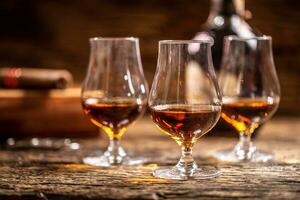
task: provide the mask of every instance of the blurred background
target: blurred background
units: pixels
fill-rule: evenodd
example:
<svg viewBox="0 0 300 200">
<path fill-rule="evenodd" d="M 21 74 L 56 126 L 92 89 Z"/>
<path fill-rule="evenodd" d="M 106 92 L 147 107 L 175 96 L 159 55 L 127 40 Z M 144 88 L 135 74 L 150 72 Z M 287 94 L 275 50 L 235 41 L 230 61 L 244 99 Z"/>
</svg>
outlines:
<svg viewBox="0 0 300 200">
<path fill-rule="evenodd" d="M 84 77 L 89 57 L 89 47 L 88 38 L 97 36 L 112 37 L 134 36 L 140 38 L 141 51 L 144 69 L 150 86 L 156 66 L 158 41 L 162 39 L 190 39 L 201 30 L 201 26 L 207 19 L 210 7 L 210 0 L 91 0 L 87 1 L 75 0 L 1 0 L 0 5 L 0 66 L 17 66 L 67 69 L 73 74 L 76 85 L 80 84 Z M 246 8 L 251 11 L 252 17 L 248 22 L 263 33 L 273 36 L 273 44 L 275 61 L 282 89 L 282 101 L 276 116 L 300 116 L 300 69 L 300 0 L 246 0 Z"/>
</svg>

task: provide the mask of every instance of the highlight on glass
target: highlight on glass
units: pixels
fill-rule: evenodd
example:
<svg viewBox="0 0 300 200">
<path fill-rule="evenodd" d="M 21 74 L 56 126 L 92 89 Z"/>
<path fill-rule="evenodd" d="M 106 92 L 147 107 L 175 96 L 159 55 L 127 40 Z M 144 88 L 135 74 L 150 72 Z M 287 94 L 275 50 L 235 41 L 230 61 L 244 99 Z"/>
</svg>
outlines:
<svg viewBox="0 0 300 200">
<path fill-rule="evenodd" d="M 255 37 L 247 39 L 243 39 L 236 36 L 227 36 L 224 40 L 224 51 L 222 64 L 218 80 L 223 96 L 222 118 L 229 124 L 236 129 L 239 134 L 240 139 L 236 146 L 232 149 L 221 151 L 214 155 L 219 159 L 229 161 L 260 161 L 265 162 L 274 158 L 271 153 L 259 151 L 255 146 L 251 140 L 251 136 L 255 129 L 268 120 L 274 114 L 278 107 L 280 99 L 280 88 L 273 59 L 272 46 L 272 40 L 270 36 Z"/>
<path fill-rule="evenodd" d="M 194 179 L 203 179 L 215 177 L 221 173 L 213 166 L 203 167 L 198 167 L 192 156 L 192 149 L 196 141 L 212 129 L 217 122 L 221 112 L 221 96 L 212 63 L 211 52 L 211 48 L 212 42 L 207 40 L 193 41 L 185 41 L 167 40 L 159 42 L 159 52 L 156 72 L 149 96 L 148 104 L 153 122 L 166 134 L 175 141 L 181 147 L 182 155 L 176 166 L 160 168 L 154 171 L 153 175 L 160 178 L 181 180 Z"/>
<path fill-rule="evenodd" d="M 89 64 L 85 80 L 82 86 L 82 90 L 81 101 L 84 112 L 90 119 L 92 123 L 107 133 L 110 140 L 108 148 L 102 157 L 88 157 L 83 159 L 84 163 L 97 166 L 128 165 L 140 164 L 146 161 L 143 157 L 135 158 L 130 158 L 125 151 L 120 145 L 120 140 L 129 125 L 138 119 L 144 112 L 147 101 L 148 87 L 144 75 L 140 55 L 139 42 L 138 38 L 129 37 L 129 38 L 99 38 L 90 38 L 90 44 L 91 48 Z"/>
</svg>

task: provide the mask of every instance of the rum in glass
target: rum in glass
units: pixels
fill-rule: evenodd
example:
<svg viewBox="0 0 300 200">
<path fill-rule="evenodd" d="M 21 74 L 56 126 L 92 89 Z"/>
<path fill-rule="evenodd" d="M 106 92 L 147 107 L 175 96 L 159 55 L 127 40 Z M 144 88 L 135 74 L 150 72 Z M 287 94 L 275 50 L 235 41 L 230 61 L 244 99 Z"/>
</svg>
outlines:
<svg viewBox="0 0 300 200">
<path fill-rule="evenodd" d="M 102 156 L 96 157 L 87 157 L 83 159 L 84 163 L 97 166 L 128 165 L 140 164 L 146 161 L 144 158 L 140 157 L 133 158 L 128 156 L 124 149 L 120 145 L 120 141 L 127 128 L 143 114 L 146 106 L 148 90 L 141 63 L 139 44 L 138 38 L 103 38 L 99 37 L 90 39 L 91 51 L 89 64 L 86 77 L 82 87 L 81 101 L 84 113 L 89 117 L 92 123 L 107 133 L 110 140 L 108 148 Z"/>
<path fill-rule="evenodd" d="M 196 141 L 212 129 L 219 119 L 221 111 L 221 96 L 212 63 L 211 52 L 211 48 L 212 42 L 208 40 L 191 41 L 169 40 L 159 42 L 159 51 L 157 68 L 149 97 L 148 102 L 152 119 L 155 124 L 181 147 L 182 155 L 176 166 L 172 167 L 164 167 L 156 169 L 152 174 L 156 177 L 167 179 L 185 180 L 190 179 L 204 179 L 211 178 L 221 175 L 214 166 L 199 167 L 194 160 L 192 154 L 192 149 Z"/>
<path fill-rule="evenodd" d="M 222 64 L 219 76 L 219 82 L 223 96 L 222 118 L 229 124 L 239 133 L 240 139 L 238 143 L 233 149 L 225 150 L 216 153 L 215 156 L 219 159 L 227 161 L 242 161 L 265 162 L 273 159 L 273 154 L 257 150 L 251 139 L 252 134 L 260 125 L 264 123 L 274 114 L 278 107 L 280 99 L 280 88 L 273 59 L 271 37 L 267 36 L 248 38 L 240 38 L 236 36 L 226 36 L 224 42 L 224 50 Z"/>
</svg>

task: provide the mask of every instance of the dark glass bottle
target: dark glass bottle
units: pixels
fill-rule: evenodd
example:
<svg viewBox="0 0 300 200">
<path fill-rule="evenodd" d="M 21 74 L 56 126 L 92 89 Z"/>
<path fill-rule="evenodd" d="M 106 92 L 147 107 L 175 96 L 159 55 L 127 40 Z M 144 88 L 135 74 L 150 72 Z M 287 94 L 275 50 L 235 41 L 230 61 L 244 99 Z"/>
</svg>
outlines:
<svg viewBox="0 0 300 200">
<path fill-rule="evenodd" d="M 214 40 L 214 44 L 212 47 L 212 51 L 213 63 L 216 70 L 218 72 L 220 68 L 222 56 L 223 46 L 223 40 L 224 36 L 231 35 L 236 35 L 243 38 L 251 37 L 261 35 L 258 31 L 251 27 L 245 20 L 250 18 L 250 12 L 245 10 L 245 0 L 211 0 L 211 7 L 209 15 L 207 21 L 203 24 L 201 32 L 198 32 L 194 38 L 195 39 L 207 38 L 211 38 Z"/>
<path fill-rule="evenodd" d="M 212 53 L 213 63 L 217 74 L 221 66 L 222 57 L 223 51 L 223 42 L 224 36 L 231 35 L 236 35 L 243 38 L 246 38 L 263 35 L 259 31 L 249 25 L 246 20 L 251 18 L 251 14 L 249 10 L 245 10 L 245 0 L 211 0 L 211 6 L 208 18 L 206 22 L 202 26 L 201 32 L 199 32 L 195 35 L 194 39 L 213 39 L 214 43 L 212 47 Z M 222 119 L 220 119 L 215 128 L 219 133 L 219 135 L 233 137 L 236 135 L 228 133 L 234 130 Z M 257 133 L 257 129 L 253 135 L 254 138 Z"/>
</svg>

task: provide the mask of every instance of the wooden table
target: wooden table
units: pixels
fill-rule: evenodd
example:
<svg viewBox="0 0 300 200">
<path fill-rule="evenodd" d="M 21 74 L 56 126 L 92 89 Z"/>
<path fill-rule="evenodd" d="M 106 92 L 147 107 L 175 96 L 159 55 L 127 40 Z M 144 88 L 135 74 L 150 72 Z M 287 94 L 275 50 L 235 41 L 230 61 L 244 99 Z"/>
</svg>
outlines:
<svg viewBox="0 0 300 200">
<path fill-rule="evenodd" d="M 143 119 L 131 127 L 123 139 L 123 146 L 130 152 L 149 157 L 150 162 L 144 166 L 103 168 L 85 165 L 81 163 L 82 156 L 100 154 L 108 140 L 82 140 L 82 150 L 64 150 L 54 151 L 28 150 L 0 151 L 0 199 L 45 199 L 49 200 L 74 199 L 197 199 L 300 199 L 300 119 L 276 119 L 272 120 L 262 128 L 261 133 L 256 140 L 256 145 L 261 149 L 273 151 L 277 157 L 273 163 L 226 163 L 215 160 L 211 156 L 216 150 L 231 147 L 236 143 L 237 138 L 204 137 L 198 142 L 194 150 L 195 157 L 199 165 L 216 165 L 223 174 L 218 178 L 206 180 L 172 181 L 155 178 L 151 175 L 152 171 L 160 165 L 174 165 L 178 160 L 180 153 L 179 147 L 169 138 L 161 133 L 149 119 Z"/>
</svg>

